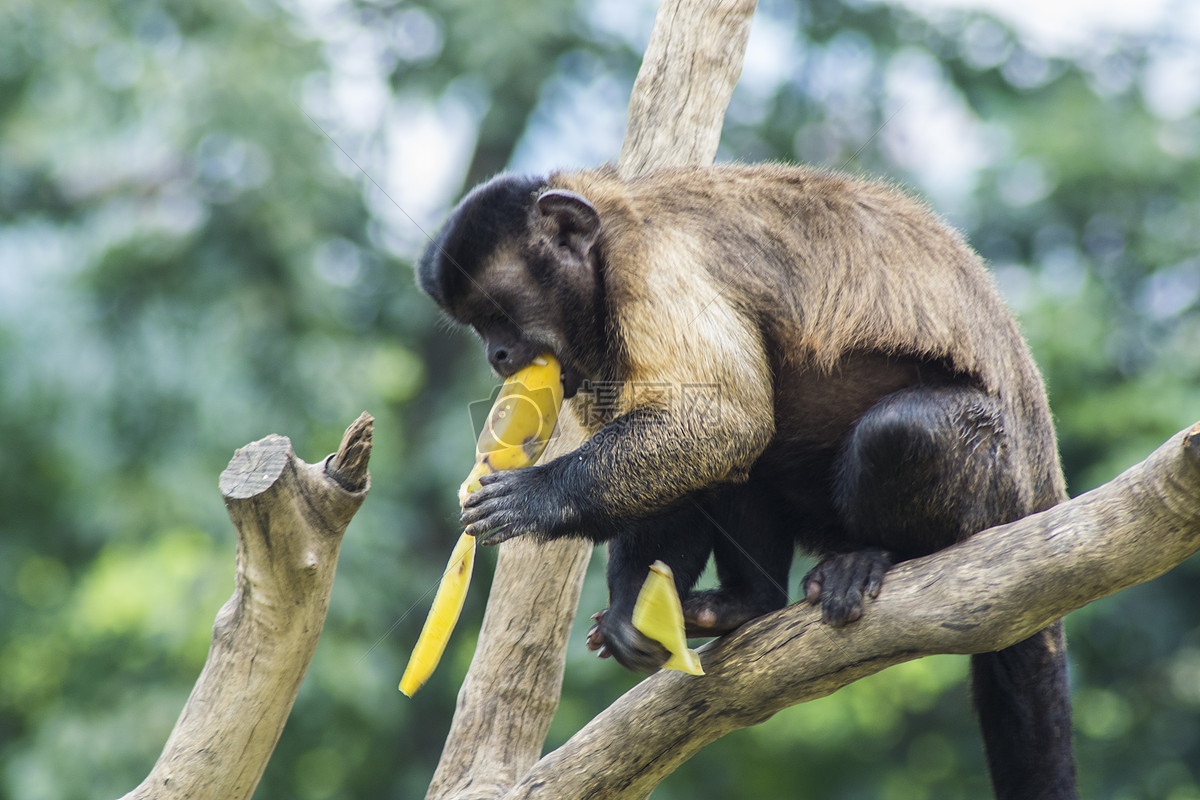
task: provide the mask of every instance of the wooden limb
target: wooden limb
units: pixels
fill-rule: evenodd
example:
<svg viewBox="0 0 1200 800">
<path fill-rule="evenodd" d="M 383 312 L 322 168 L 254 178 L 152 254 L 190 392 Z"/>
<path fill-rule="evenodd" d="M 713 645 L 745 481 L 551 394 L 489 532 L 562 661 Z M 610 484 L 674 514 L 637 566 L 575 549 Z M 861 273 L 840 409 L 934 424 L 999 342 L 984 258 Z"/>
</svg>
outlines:
<svg viewBox="0 0 1200 800">
<path fill-rule="evenodd" d="M 590 544 L 569 539 L 546 544 L 516 540 L 503 545 L 473 661 L 459 694 L 453 723 L 427 797 L 494 798 L 502 795 L 537 761 L 560 696 L 567 642 L 591 548 Z"/>
<path fill-rule="evenodd" d="M 1146 460 L 1100 488 L 1044 512 L 979 533 L 959 545 L 924 558 L 904 562 L 889 571 L 881 596 L 869 605 L 862 619 L 841 630 L 822 625 L 819 609 L 802 602 L 756 620 L 701 649 L 706 676 L 696 677 L 661 671 L 633 688 L 560 748 L 541 759 L 507 798 L 607 798 L 617 800 L 646 797 L 655 785 L 703 747 L 728 732 L 762 722 L 788 706 L 825 696 L 856 680 L 901 662 L 932 654 L 989 652 L 1014 644 L 1083 605 L 1158 576 L 1200 550 L 1200 426 L 1174 436 Z"/>
<path fill-rule="evenodd" d="M 475 655 L 459 696 L 454 720 L 426 799 L 475 799 L 501 797 L 540 756 L 546 732 L 558 704 L 570 623 L 574 617 L 591 544 L 567 539 L 548 546 L 514 540 L 501 546 L 496 573 Z M 711 163 L 715 156 L 724 113 L 740 72 L 755 2 L 751 0 L 663 0 L 630 103 L 629 124 L 617 169 L 626 178 L 659 166 Z M 567 414 L 562 414 L 560 432 L 543 457 L 546 461 L 577 449 L 587 438 Z"/>
<path fill-rule="evenodd" d="M 576 609 L 592 544 L 576 540 L 560 540 L 549 545 L 517 539 L 501 544 L 496 569 L 474 656 L 461 688 L 452 725 L 426 798 L 492 798 L 502 796 L 540 756 L 546 734 L 559 701 L 568 635 Z M 571 414 L 562 414 L 556 435 L 542 457 L 548 460 L 576 449 L 586 438 Z"/>
<path fill-rule="evenodd" d="M 627 128 L 617 168 L 622 177 L 632 177 L 664 166 L 710 165 L 716 155 L 725 112 L 743 67 L 744 53 L 757 0 L 661 0 L 653 30 L 630 100 Z"/>
<path fill-rule="evenodd" d="M 252 796 L 281 733 L 323 628 L 343 533 L 370 489 L 367 469 L 373 430 L 373 419 L 364 413 L 347 431 L 338 453 L 321 464 L 309 465 L 294 456 L 289 439 L 274 434 L 238 450 L 221 476 L 219 485 L 238 534 L 235 593 L 217 614 L 208 659 L 163 751 L 148 777 L 125 798 L 238 800 Z"/>
</svg>

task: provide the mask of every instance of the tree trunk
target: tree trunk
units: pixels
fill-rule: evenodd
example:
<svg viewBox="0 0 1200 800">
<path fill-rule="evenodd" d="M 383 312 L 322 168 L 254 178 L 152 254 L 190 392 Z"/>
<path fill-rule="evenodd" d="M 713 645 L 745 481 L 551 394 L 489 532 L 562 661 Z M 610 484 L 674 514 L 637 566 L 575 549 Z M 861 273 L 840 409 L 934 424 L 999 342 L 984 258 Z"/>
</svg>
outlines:
<svg viewBox="0 0 1200 800">
<path fill-rule="evenodd" d="M 539 757 L 559 699 L 567 641 L 591 547 L 590 543 L 563 539 L 548 546 L 516 540 L 501 545 L 495 577 L 474 658 L 459 694 L 455 717 L 426 798 L 482 799 L 503 796 Z M 663 0 L 657 13 L 653 33 L 632 93 L 627 130 L 618 165 L 619 173 L 627 178 L 660 166 L 710 164 L 715 156 L 724 114 L 740 73 L 755 0 Z M 565 425 L 542 458 L 548 460 L 577 449 L 585 441 L 582 432 L 563 415 Z"/>
</svg>

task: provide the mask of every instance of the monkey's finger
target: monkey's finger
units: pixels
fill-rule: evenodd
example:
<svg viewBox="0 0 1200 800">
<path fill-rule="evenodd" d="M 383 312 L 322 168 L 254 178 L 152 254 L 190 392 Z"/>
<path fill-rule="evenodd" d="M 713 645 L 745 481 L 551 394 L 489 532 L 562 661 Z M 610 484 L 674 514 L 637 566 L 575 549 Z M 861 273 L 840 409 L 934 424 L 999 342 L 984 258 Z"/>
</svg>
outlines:
<svg viewBox="0 0 1200 800">
<path fill-rule="evenodd" d="M 494 545 L 530 530 L 525 516 L 521 511 L 501 502 L 497 502 L 487 506 L 466 511 L 461 515 L 460 520 L 466 532 L 475 537 L 481 544 Z"/>
<path fill-rule="evenodd" d="M 505 498 L 501 496 L 490 496 L 469 505 L 464 505 L 460 515 L 460 524 L 465 527 L 470 527 L 482 521 L 500 522 L 499 517 L 505 513 Z"/>
<path fill-rule="evenodd" d="M 474 526 L 468 527 L 465 531 L 470 535 L 474 535 L 478 543 L 483 546 L 495 546 L 507 540 L 513 536 L 508 529 L 502 526 L 498 527 L 491 527 L 487 525 L 481 525 L 477 527 L 484 529 L 479 533 L 472 532 Z"/>
<path fill-rule="evenodd" d="M 596 622 L 589 630 L 587 634 L 586 643 L 589 650 L 595 651 L 601 649 L 604 645 L 605 640 L 603 636 L 600 632 L 600 624 L 605 615 L 606 610 L 600 610 L 591 615 L 590 619 Z"/>
<path fill-rule="evenodd" d="M 824 587 L 822 601 L 823 621 L 832 627 L 842 627 L 861 618 L 863 611 L 864 596 L 862 583 L 844 580 L 847 576 L 835 572 L 831 577 L 828 585 Z"/>
<path fill-rule="evenodd" d="M 820 600 L 822 592 L 822 584 L 819 579 L 810 575 L 804 580 L 804 591 L 805 599 L 809 604 L 813 605 L 817 604 Z"/>
<path fill-rule="evenodd" d="M 864 590 L 864 594 L 869 598 L 874 599 L 878 597 L 881 591 L 885 575 L 887 570 L 887 566 L 883 564 L 874 564 L 867 578 Z"/>
<path fill-rule="evenodd" d="M 832 627 L 842 627 L 861 618 L 863 613 L 862 596 L 858 593 L 851 593 L 840 598 L 840 602 L 826 602 L 823 607 L 823 621 Z"/>
<path fill-rule="evenodd" d="M 532 529 L 523 520 L 521 516 L 513 513 L 498 514 L 486 521 L 477 524 L 481 529 L 481 538 L 476 540 L 481 544 L 487 546 L 494 546 L 513 538 L 530 533 Z"/>
<path fill-rule="evenodd" d="M 498 470 L 481 476 L 480 475 L 479 482 L 481 487 L 496 483 L 505 480 L 506 474 L 512 470 Z"/>
<path fill-rule="evenodd" d="M 497 484 L 493 482 L 485 486 L 481 484 L 481 488 L 477 489 L 465 496 L 461 502 L 461 506 L 464 512 L 468 509 L 476 508 L 485 503 L 496 496 L 504 493 L 504 487 L 503 483 Z"/>
<path fill-rule="evenodd" d="M 487 518 L 488 514 L 486 510 L 473 508 L 471 509 L 464 509 L 460 515 L 459 523 L 463 528 L 468 528 L 474 525 L 478 522 Z"/>
</svg>

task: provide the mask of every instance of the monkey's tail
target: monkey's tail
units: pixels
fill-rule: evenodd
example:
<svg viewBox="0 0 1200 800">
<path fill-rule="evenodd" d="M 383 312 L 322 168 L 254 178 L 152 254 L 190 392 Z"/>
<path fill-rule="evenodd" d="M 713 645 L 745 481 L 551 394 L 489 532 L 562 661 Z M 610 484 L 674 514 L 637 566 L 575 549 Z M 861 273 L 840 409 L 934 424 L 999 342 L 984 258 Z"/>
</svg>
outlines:
<svg viewBox="0 0 1200 800">
<path fill-rule="evenodd" d="M 1000 800 L 1074 800 L 1078 797 L 1071 735 L 1072 725 L 1063 628 L 1061 620 L 1028 639 L 1001 651 L 972 656 L 972 680 L 975 703 L 979 713 L 995 795 Z"/>
</svg>

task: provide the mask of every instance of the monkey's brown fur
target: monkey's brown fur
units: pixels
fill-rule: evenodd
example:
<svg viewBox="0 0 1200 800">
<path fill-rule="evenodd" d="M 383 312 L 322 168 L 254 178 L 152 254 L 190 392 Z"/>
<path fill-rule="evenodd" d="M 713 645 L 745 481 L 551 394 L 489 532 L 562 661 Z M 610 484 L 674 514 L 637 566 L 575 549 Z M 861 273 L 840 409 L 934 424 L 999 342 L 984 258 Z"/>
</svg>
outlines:
<svg viewBox="0 0 1200 800">
<path fill-rule="evenodd" d="M 811 169 L 767 165 L 665 170 L 625 182 L 608 168 L 536 178 L 500 176 L 465 197 L 417 267 L 420 284 L 450 315 L 480 332 L 495 370 L 509 376 L 549 349 L 563 362 L 566 396 L 591 439 L 583 447 L 546 464 L 487 476 L 464 503 L 462 523 L 485 544 L 517 536 L 584 536 L 609 543 L 610 606 L 589 635 L 589 646 L 638 670 L 662 665 L 666 652 L 631 626 L 632 606 L 650 563 L 661 557 L 674 569 L 690 634 L 719 634 L 784 604 L 793 546 L 798 543 L 823 557 L 802 585 L 807 600 L 821 603 L 825 621 L 840 626 L 858 619 L 892 563 L 936 551 L 981 530 L 1051 506 L 1066 497 L 1044 388 L 1027 348 L 977 255 L 921 203 L 885 185 Z M 1007 799 L 1076 797 L 1061 623 L 1003 652 L 972 657 L 973 681 L 997 796 Z M 691 591 L 711 553 L 717 566 L 719 589 Z"/>
<path fill-rule="evenodd" d="M 1005 418 L 1018 422 L 1007 431 L 1020 494 L 1013 518 L 1049 507 L 1066 497 L 1042 380 L 1016 326 L 977 255 L 920 202 L 889 186 L 810 168 L 760 165 L 663 170 L 625 183 L 609 168 L 551 175 L 546 185 L 575 192 L 591 200 L 603 220 L 598 246 L 603 255 L 608 306 L 615 318 L 607 328 L 620 366 L 587 365 L 637 391 L 642 404 L 656 401 L 669 410 L 669 399 L 648 393 L 646 387 L 702 384 L 735 390 L 736 397 L 718 398 L 720 432 L 705 423 L 706 442 L 724 438 L 717 450 L 697 450 L 682 481 L 649 492 L 640 480 L 614 481 L 630 495 L 613 501 L 633 511 L 645 511 L 688 490 L 743 477 L 780 427 L 791 437 L 828 440 L 830 427 L 848 427 L 864 401 L 862 383 L 840 379 L 865 357 L 889 356 L 937 365 L 973 381 L 1002 404 Z M 593 433 L 610 418 L 586 412 L 587 398 L 577 398 L 573 404 Z M 688 437 L 692 426 L 681 417 L 661 434 Z M 633 404 L 623 396 L 618 409 L 626 412 Z"/>
</svg>

